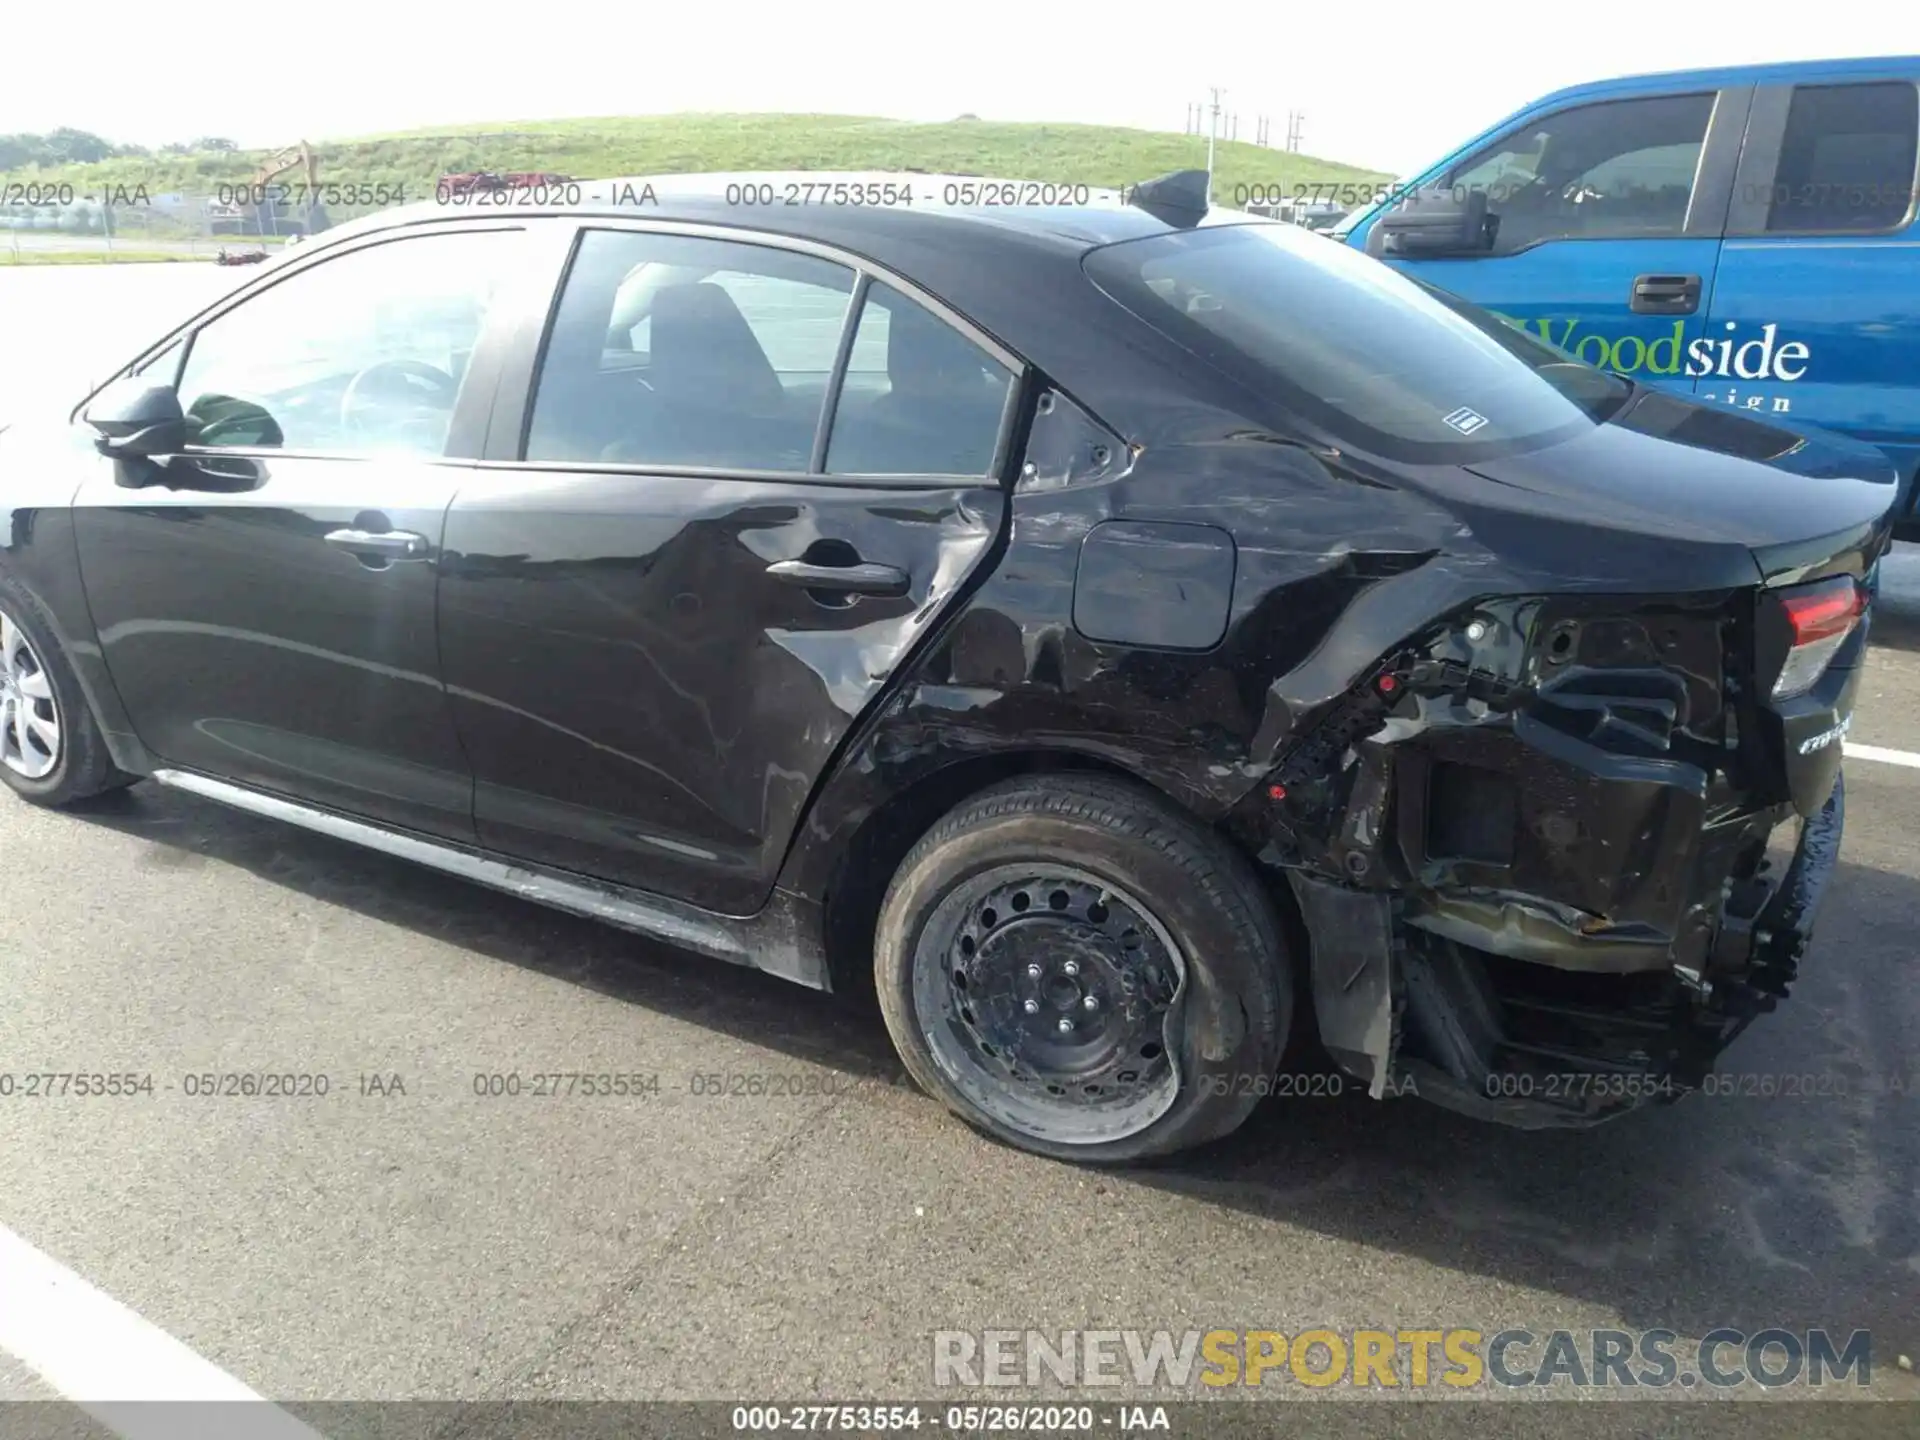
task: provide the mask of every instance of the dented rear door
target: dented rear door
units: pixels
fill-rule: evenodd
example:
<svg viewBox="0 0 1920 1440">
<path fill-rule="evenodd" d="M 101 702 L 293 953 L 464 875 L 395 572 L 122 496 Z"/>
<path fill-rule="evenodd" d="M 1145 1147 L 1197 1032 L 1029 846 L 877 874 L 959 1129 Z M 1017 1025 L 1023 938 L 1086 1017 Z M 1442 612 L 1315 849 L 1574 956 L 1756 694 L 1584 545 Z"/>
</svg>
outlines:
<svg viewBox="0 0 1920 1440">
<path fill-rule="evenodd" d="M 483 846 L 730 913 L 751 913 L 765 900 L 813 789 L 845 735 L 996 548 L 1007 496 L 999 477 L 1019 379 L 1012 363 L 948 317 L 818 250 L 627 226 L 583 230 L 551 322 L 528 323 L 527 403 L 510 375 L 488 447 L 495 457 L 457 497 L 448 518 L 439 621 L 443 664 L 460 734 L 476 773 L 475 822 Z"/>
</svg>

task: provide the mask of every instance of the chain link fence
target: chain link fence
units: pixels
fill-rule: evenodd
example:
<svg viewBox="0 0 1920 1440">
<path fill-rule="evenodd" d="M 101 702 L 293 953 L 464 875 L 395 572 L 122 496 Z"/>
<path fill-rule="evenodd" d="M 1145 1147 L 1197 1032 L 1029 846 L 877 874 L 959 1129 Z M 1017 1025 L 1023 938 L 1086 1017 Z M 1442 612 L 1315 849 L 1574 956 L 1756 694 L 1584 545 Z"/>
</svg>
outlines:
<svg viewBox="0 0 1920 1440">
<path fill-rule="evenodd" d="M 222 251 L 269 250 L 384 207 L 374 204 L 349 204 L 310 202 L 294 187 L 268 186 L 262 202 L 259 187 L 230 186 L 213 193 L 172 193 L 108 199 L 74 195 L 70 187 L 49 185 L 42 194 L 36 187 L 16 186 L 10 203 L 0 203 L 0 264 L 73 261 L 211 260 Z"/>
</svg>

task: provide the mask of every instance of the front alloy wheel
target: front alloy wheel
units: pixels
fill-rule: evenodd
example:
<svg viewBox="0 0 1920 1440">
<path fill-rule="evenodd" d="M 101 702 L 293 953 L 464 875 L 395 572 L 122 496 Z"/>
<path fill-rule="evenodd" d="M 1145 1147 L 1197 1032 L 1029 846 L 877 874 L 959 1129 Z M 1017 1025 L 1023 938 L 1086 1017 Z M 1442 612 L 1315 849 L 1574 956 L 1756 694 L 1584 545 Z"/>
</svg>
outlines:
<svg viewBox="0 0 1920 1440">
<path fill-rule="evenodd" d="M 25 800 L 40 806 L 60 807 L 131 784 L 139 777 L 116 768 L 80 681 L 60 643 L 59 634 L 39 600 L 9 571 L 0 565 L 0 783 Z"/>
<path fill-rule="evenodd" d="M 61 727 L 59 709 L 47 669 L 22 628 L 5 612 L 0 610 L 0 763 L 27 780 L 41 780 L 52 772 L 61 760 Z"/>
</svg>

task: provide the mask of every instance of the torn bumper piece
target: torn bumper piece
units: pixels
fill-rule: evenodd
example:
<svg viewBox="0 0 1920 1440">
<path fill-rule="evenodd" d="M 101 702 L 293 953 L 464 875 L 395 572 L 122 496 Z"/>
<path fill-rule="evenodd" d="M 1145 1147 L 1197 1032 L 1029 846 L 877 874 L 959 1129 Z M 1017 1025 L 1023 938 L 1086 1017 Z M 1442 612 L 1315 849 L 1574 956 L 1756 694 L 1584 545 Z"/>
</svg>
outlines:
<svg viewBox="0 0 1920 1440">
<path fill-rule="evenodd" d="M 1411 1093 L 1471 1116 L 1529 1129 L 1590 1126 L 1656 1100 L 1671 1101 L 1697 1087 L 1727 1044 L 1758 1014 L 1771 1009 L 1793 981 L 1821 895 L 1838 859 L 1844 819 L 1844 780 L 1837 780 L 1827 803 L 1803 824 L 1785 870 L 1763 860 L 1747 875 L 1726 881 L 1698 965 L 1670 962 L 1664 970 L 1568 970 L 1461 944 L 1442 927 L 1413 925 L 1407 912 L 1419 902 L 1396 890 L 1361 888 L 1292 868 L 1286 872 L 1313 940 L 1310 980 L 1323 1045 L 1344 1070 L 1367 1083 L 1373 1097 Z"/>
<path fill-rule="evenodd" d="M 1312 1001 L 1325 1049 L 1377 1097 L 1414 1093 L 1465 1112 L 1522 1127 L 1582 1126 L 1697 1088 L 1743 1028 L 1788 993 L 1838 847 L 1844 812 L 1839 745 L 1859 682 L 1860 626 L 1798 679 L 1786 667 L 1805 637 L 1786 622 L 1812 606 L 1859 604 L 1841 579 L 1786 587 L 1657 597 L 1523 597 L 1479 602 L 1418 632 L 1300 722 L 1239 816 L 1262 861 L 1287 875 L 1309 936 Z"/>
</svg>

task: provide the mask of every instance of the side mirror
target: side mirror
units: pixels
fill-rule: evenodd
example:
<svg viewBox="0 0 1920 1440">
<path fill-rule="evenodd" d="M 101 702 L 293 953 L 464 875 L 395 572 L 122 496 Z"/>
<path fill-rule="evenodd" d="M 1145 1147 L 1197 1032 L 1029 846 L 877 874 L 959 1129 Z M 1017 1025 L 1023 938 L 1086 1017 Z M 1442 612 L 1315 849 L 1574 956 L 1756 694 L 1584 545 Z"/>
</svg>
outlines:
<svg viewBox="0 0 1920 1440">
<path fill-rule="evenodd" d="M 136 376 L 117 381 L 102 390 L 88 406 L 82 418 L 96 431 L 95 447 L 114 459 L 146 459 L 180 452 L 186 443 L 186 421 L 174 387 Z"/>
<path fill-rule="evenodd" d="M 1415 192 L 1375 220 L 1367 237 L 1367 250 L 1370 255 L 1406 257 L 1485 254 L 1492 251 L 1499 220 L 1487 212 L 1487 196 L 1484 191 L 1434 187 Z"/>
</svg>

